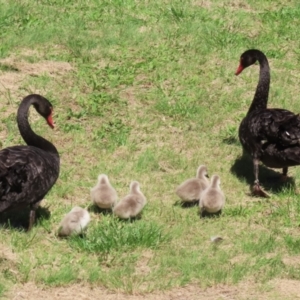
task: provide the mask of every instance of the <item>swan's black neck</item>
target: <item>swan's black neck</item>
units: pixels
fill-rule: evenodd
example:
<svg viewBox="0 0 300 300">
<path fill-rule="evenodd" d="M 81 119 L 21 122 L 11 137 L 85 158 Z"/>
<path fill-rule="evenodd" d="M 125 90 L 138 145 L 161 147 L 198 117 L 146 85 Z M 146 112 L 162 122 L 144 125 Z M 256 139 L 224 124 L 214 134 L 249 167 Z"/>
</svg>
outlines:
<svg viewBox="0 0 300 300">
<path fill-rule="evenodd" d="M 53 154 L 58 155 L 58 151 L 53 144 L 42 137 L 34 133 L 29 124 L 28 119 L 28 114 L 30 106 L 34 104 L 40 103 L 45 99 L 39 95 L 29 95 L 23 99 L 19 107 L 17 115 L 17 121 L 19 130 L 22 137 L 27 145 L 36 147 Z"/>
<path fill-rule="evenodd" d="M 259 61 L 260 67 L 259 81 L 256 90 L 252 103 L 248 111 L 248 114 L 255 110 L 259 109 L 263 109 L 267 108 L 268 97 L 269 93 L 270 81 L 270 71 L 268 61 L 266 57 L 261 51 L 258 55 L 257 60 Z"/>
</svg>

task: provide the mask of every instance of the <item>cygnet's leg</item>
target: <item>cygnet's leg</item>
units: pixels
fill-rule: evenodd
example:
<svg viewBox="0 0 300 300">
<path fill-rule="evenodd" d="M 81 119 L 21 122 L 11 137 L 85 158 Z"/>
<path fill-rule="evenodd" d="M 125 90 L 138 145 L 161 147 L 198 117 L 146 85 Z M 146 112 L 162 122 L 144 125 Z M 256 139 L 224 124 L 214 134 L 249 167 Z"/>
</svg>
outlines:
<svg viewBox="0 0 300 300">
<path fill-rule="evenodd" d="M 200 209 L 200 218 L 206 217 L 205 216 L 205 210 L 203 206 L 201 206 Z"/>
</svg>

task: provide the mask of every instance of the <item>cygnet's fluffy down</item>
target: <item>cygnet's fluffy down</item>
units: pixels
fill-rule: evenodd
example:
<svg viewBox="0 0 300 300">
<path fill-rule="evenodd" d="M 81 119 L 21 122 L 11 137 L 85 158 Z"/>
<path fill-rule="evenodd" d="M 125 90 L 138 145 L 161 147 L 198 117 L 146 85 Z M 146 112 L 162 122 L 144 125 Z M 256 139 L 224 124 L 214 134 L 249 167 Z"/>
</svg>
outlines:
<svg viewBox="0 0 300 300">
<path fill-rule="evenodd" d="M 221 211 L 225 204 L 225 197 L 220 187 L 220 177 L 217 175 L 213 175 L 209 187 L 201 193 L 199 204 L 200 212 L 202 214 L 205 212 L 212 213 L 216 213 Z"/>
<path fill-rule="evenodd" d="M 178 186 L 176 190 L 176 194 L 180 197 L 183 202 L 190 202 L 199 201 L 200 196 L 201 192 L 205 190 L 209 185 L 208 175 L 206 166 L 202 165 L 198 167 L 196 174 L 196 178 L 194 178 L 188 179 Z"/>
<path fill-rule="evenodd" d="M 69 236 L 73 234 L 81 234 L 90 222 L 90 215 L 88 211 L 80 207 L 74 207 L 69 213 L 65 215 L 65 216 L 61 222 L 59 227 L 58 234 L 60 236 Z"/>
<path fill-rule="evenodd" d="M 135 181 L 133 181 L 130 185 L 130 193 L 118 202 L 113 209 L 113 213 L 117 216 L 122 219 L 126 219 L 133 218 L 139 215 L 147 202 L 146 198 L 140 190 L 140 186 L 139 182 Z"/>
<path fill-rule="evenodd" d="M 103 174 L 102 174 L 98 176 L 98 182 L 95 187 L 94 186 L 91 190 L 91 196 L 92 202 L 100 208 L 105 209 L 110 209 L 114 206 L 117 201 L 118 197 L 116 190 L 111 185 L 107 175 Z"/>
</svg>

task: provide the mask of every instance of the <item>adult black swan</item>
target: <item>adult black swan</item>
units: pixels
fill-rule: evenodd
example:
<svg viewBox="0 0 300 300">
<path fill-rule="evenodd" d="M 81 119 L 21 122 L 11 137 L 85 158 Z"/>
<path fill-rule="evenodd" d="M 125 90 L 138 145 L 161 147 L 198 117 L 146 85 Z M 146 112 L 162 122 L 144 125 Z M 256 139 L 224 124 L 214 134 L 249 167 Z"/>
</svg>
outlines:
<svg viewBox="0 0 300 300">
<path fill-rule="evenodd" d="M 261 188 L 258 179 L 259 168 L 258 170 L 259 161 L 263 162 L 267 167 L 283 169 L 283 178 L 286 178 L 289 167 L 300 164 L 300 117 L 287 110 L 281 109 L 268 109 L 267 106 L 270 82 L 270 71 L 268 61 L 265 55 L 260 50 L 252 49 L 244 52 L 240 58 L 240 64 L 235 74 L 240 74 L 244 69 L 258 61 L 260 66 L 260 72 L 258 85 L 251 105 L 246 116 L 242 121 L 239 128 L 239 138 L 244 150 L 250 154 L 253 160 L 255 181 L 252 190 L 253 194 L 258 196 L 269 197 Z"/>
<path fill-rule="evenodd" d="M 54 126 L 52 116 L 53 108 L 50 102 L 45 98 L 35 93 L 24 98 L 19 107 L 17 115 L 17 120 L 19 131 L 27 146 L 23 145 L 14 146 L 6 148 L 0 151 L 0 213 L 9 209 L 20 208 L 26 206 L 30 206 L 30 213 L 28 230 L 30 230 L 35 220 L 35 211 L 41 201 L 55 183 L 59 175 L 60 160 L 58 152 L 54 145 L 42 137 L 34 133 L 31 128 L 28 121 L 28 112 L 31 105 L 33 105 L 39 114 L 43 116 L 52 129 Z"/>
</svg>

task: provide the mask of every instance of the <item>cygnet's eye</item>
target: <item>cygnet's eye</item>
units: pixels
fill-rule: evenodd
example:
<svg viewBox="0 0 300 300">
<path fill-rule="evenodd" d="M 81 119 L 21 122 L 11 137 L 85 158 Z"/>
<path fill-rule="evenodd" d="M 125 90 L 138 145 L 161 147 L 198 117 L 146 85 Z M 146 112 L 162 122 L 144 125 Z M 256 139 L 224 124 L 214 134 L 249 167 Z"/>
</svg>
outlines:
<svg viewBox="0 0 300 300">
<path fill-rule="evenodd" d="M 289 138 L 290 136 L 290 135 L 288 131 L 286 131 L 285 133 Z"/>
</svg>

